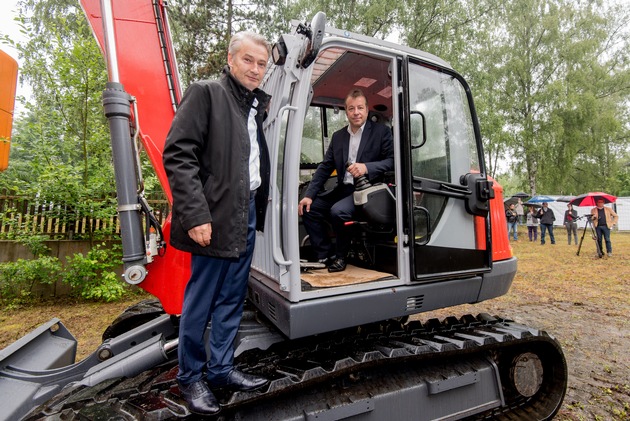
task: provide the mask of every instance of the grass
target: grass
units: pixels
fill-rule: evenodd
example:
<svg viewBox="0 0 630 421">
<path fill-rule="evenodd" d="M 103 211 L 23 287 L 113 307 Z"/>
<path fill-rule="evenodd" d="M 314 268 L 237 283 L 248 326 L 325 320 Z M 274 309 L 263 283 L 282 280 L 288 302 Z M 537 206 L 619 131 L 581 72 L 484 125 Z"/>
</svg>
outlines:
<svg viewBox="0 0 630 421">
<path fill-rule="evenodd" d="M 596 258 L 595 243 L 587 234 L 578 257 L 576 245 L 567 245 L 565 229 L 555 228 L 557 244 L 542 244 L 527 241 L 525 227 L 521 227 L 520 240 L 511 243 L 514 255 L 518 258 L 518 272 L 508 294 L 493 300 L 472 305 L 464 305 L 420 315 L 421 319 L 485 312 L 512 318 L 517 321 L 546 330 L 559 340 L 564 350 L 570 374 L 568 391 L 557 419 L 561 420 L 600 419 L 628 420 L 630 396 L 630 360 L 628 356 L 630 300 L 627 287 L 630 276 L 630 233 L 612 233 L 613 257 Z M 115 303 L 94 303 L 66 300 L 42 303 L 19 309 L 3 310 L 0 316 L 0 349 L 4 347 L 53 317 L 59 317 L 78 340 L 78 359 L 82 359 L 100 345 L 102 332 L 125 308 L 149 296 L 140 293 Z M 578 241 L 582 234 L 579 230 Z"/>
</svg>

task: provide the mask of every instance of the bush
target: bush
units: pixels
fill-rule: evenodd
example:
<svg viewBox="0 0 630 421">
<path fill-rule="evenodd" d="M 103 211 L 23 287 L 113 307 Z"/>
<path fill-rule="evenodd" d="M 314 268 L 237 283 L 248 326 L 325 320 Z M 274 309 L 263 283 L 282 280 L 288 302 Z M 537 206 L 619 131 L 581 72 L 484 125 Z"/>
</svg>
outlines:
<svg viewBox="0 0 630 421">
<path fill-rule="evenodd" d="M 91 249 L 85 257 L 82 253 L 75 253 L 72 258 L 67 258 L 66 267 L 62 274 L 62 281 L 69 284 L 82 298 L 89 299 L 102 300 L 108 302 L 120 299 L 126 292 L 125 284 L 122 283 L 118 275 L 111 270 L 121 261 L 121 246 L 115 245 L 110 248 L 105 247 L 105 242 Z"/>
<path fill-rule="evenodd" d="M 42 284 L 51 284 L 57 281 L 62 270 L 62 264 L 56 257 L 46 256 L 41 256 L 33 260 L 19 259 L 14 262 L 0 263 L 0 300 L 4 306 L 21 304 L 32 299 L 32 292 L 33 288 L 37 283 Z"/>
</svg>

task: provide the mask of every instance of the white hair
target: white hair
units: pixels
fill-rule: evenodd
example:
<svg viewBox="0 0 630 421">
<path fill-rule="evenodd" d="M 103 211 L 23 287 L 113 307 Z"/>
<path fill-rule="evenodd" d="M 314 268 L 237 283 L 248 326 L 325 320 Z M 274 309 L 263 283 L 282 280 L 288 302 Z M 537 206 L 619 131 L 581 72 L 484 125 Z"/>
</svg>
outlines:
<svg viewBox="0 0 630 421">
<path fill-rule="evenodd" d="M 228 49 L 228 53 L 233 56 L 238 52 L 241 46 L 243 40 L 247 39 L 257 44 L 265 47 L 269 56 L 271 55 L 271 47 L 267 40 L 261 35 L 251 31 L 242 31 L 233 35 L 230 41 Z"/>
</svg>

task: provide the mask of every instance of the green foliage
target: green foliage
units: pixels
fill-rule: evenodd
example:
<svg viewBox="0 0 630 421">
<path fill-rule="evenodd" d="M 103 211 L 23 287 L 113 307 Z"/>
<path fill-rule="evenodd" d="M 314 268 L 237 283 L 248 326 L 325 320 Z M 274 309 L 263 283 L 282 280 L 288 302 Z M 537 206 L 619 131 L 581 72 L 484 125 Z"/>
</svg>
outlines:
<svg viewBox="0 0 630 421">
<path fill-rule="evenodd" d="M 3 306 L 10 305 L 17 305 L 30 300 L 33 296 L 33 289 L 39 284 L 49 285 L 55 282 L 62 270 L 61 262 L 57 258 L 49 256 L 39 256 L 38 258 L 30 260 L 26 259 L 19 259 L 14 262 L 10 262 L 0 263 L 0 302 Z"/>
<path fill-rule="evenodd" d="M 66 269 L 62 275 L 62 281 L 71 285 L 76 292 L 82 297 L 86 299 L 100 300 L 108 302 L 120 299 L 125 294 L 126 289 L 120 278 L 112 270 L 121 259 L 121 247 L 116 247 L 108 248 L 102 243 L 91 249 L 85 256 L 81 253 L 76 253 L 71 257 L 67 257 Z"/>
<path fill-rule="evenodd" d="M 44 242 L 49 239 L 47 236 L 39 235 L 21 235 L 18 240 L 35 256 L 37 257 L 50 256 L 51 249 Z"/>
<path fill-rule="evenodd" d="M 16 120 L 12 139 L 11 164 L 6 172 L 0 175 L 0 186 L 36 197 L 43 203 L 72 204 L 60 217 L 72 220 L 103 211 L 109 215 L 116 213 L 112 200 L 103 200 L 114 196 L 114 179 L 108 133 L 101 103 L 101 94 L 107 79 L 104 63 L 92 33 L 76 0 L 22 0 L 19 5 L 22 12 L 21 25 L 29 41 L 15 45 L 22 58 L 20 70 L 21 79 L 32 87 L 32 96 L 25 105 L 26 115 Z"/>
<path fill-rule="evenodd" d="M 14 307 L 39 298 L 38 285 L 50 285 L 60 280 L 70 285 L 73 289 L 73 293 L 87 300 L 106 301 L 115 301 L 123 297 L 129 290 L 117 274 L 111 270 L 120 265 L 121 257 L 121 247 L 118 243 L 108 248 L 105 243 L 99 244 L 90 250 L 85 256 L 81 253 L 75 253 L 72 257 L 68 257 L 65 266 L 58 258 L 49 256 L 50 249 L 45 245 L 41 236 L 23 236 L 22 241 L 36 257 L 32 259 L 19 259 L 13 262 L 0 263 L 0 304 L 4 307 Z"/>
</svg>

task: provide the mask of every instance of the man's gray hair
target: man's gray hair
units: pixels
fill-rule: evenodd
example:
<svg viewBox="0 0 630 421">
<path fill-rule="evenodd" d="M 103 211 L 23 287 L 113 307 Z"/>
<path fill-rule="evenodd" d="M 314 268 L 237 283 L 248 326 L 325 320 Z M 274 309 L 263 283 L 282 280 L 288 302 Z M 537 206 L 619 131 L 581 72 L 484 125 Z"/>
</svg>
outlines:
<svg viewBox="0 0 630 421">
<path fill-rule="evenodd" d="M 233 56 L 238 52 L 241 47 L 242 41 L 246 39 L 250 40 L 254 43 L 265 47 L 269 56 L 271 56 L 271 47 L 267 40 L 261 35 L 251 31 L 242 31 L 233 35 L 230 41 L 228 49 L 229 54 Z"/>
</svg>

